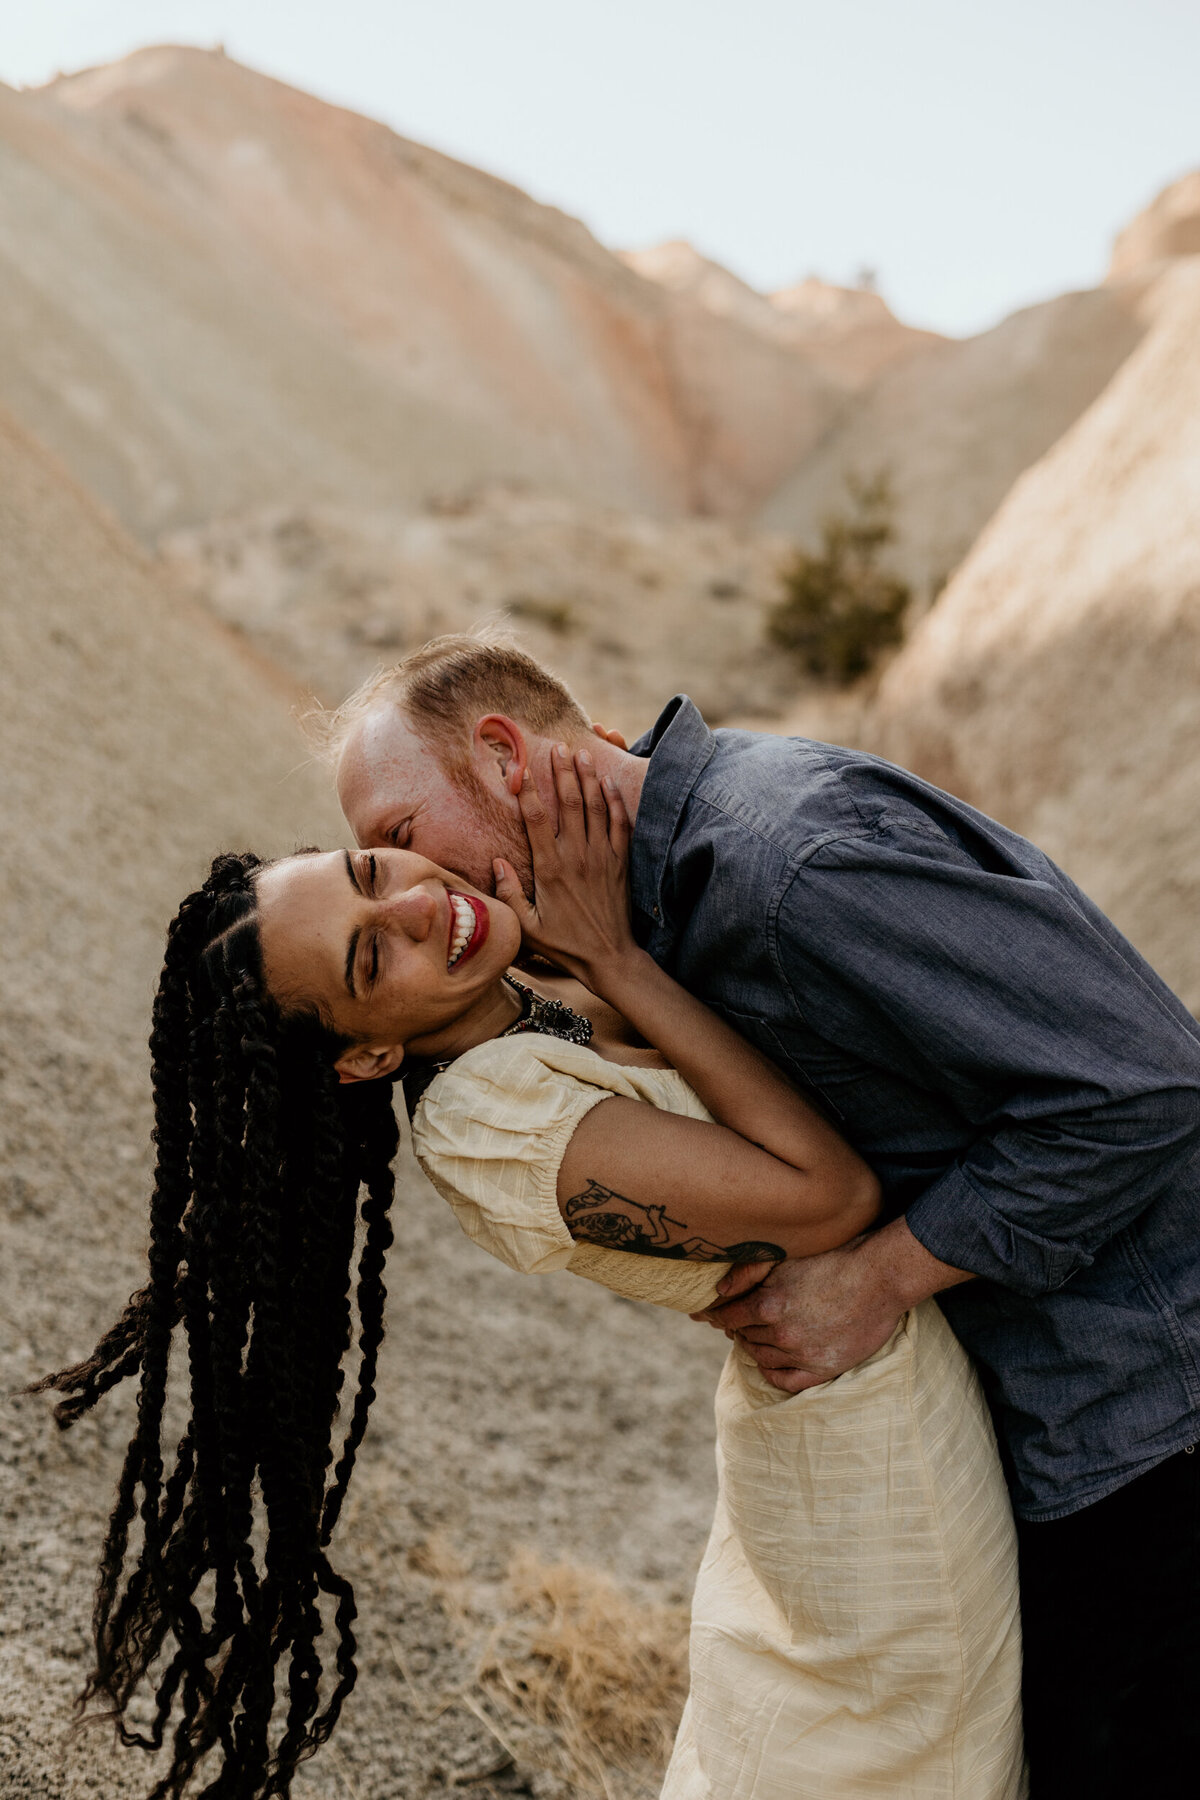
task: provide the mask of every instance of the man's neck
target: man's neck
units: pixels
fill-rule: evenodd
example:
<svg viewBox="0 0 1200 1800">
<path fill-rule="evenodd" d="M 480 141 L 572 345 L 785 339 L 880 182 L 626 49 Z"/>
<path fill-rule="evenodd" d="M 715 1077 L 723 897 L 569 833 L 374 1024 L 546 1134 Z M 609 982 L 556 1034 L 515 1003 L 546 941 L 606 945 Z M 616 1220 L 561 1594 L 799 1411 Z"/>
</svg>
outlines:
<svg viewBox="0 0 1200 1800">
<path fill-rule="evenodd" d="M 601 777 L 609 777 L 615 781 L 631 821 L 635 821 L 648 766 L 648 759 L 636 756 L 604 741 L 597 741 L 586 746 Z"/>
</svg>

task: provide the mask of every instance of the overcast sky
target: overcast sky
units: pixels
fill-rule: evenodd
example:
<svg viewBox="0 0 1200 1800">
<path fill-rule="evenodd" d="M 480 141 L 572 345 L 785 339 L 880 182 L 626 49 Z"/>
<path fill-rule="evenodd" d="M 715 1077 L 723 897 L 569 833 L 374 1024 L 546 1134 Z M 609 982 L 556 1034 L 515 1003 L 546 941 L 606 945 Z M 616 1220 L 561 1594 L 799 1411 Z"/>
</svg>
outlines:
<svg viewBox="0 0 1200 1800">
<path fill-rule="evenodd" d="M 230 55 L 500 175 L 578 216 L 609 246 L 640 246 L 681 235 L 764 290 L 813 274 L 847 282 L 868 267 L 904 319 L 953 333 L 978 331 L 1021 304 L 1100 279 L 1113 233 L 1171 179 L 1200 163 L 1200 0 L 703 0 L 236 0 L 38 0 L 0 21 L 0 78 L 16 86 L 120 56 L 147 42 L 223 43 Z"/>
</svg>

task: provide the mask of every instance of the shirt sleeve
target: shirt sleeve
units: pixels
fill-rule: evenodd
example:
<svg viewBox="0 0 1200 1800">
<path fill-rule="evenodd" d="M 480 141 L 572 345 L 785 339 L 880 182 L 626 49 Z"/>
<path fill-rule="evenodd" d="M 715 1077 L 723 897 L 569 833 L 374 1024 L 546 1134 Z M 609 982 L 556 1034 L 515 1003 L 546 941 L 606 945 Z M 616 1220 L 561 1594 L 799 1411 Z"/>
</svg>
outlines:
<svg viewBox="0 0 1200 1800">
<path fill-rule="evenodd" d="M 775 945 L 780 971 L 800 1012 L 821 1035 L 868 1062 L 945 1095 L 978 1133 L 973 1142 L 909 1207 L 906 1217 L 913 1234 L 936 1258 L 1030 1296 L 1061 1287 L 1176 1180 L 1188 1178 L 1200 1144 L 1200 1045 L 1158 979 L 1073 885 L 1043 858 L 1043 874 L 982 865 L 945 832 L 907 824 L 842 835 L 823 842 L 792 877 L 777 914 Z"/>
<path fill-rule="evenodd" d="M 515 1270 L 538 1273 L 565 1267 L 576 1247 L 557 1205 L 557 1176 L 566 1147 L 580 1120 L 610 1092 L 547 1066 L 520 1037 L 469 1052 L 434 1079 L 415 1111 L 412 1140 L 417 1160 L 439 1194 L 450 1204 L 467 1236 Z"/>
</svg>

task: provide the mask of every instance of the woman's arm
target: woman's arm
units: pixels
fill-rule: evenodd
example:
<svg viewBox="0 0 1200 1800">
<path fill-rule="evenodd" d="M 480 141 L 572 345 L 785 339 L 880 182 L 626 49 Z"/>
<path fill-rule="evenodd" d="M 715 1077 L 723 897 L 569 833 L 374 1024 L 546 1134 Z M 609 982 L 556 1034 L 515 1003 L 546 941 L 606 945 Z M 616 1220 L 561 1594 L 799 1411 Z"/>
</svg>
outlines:
<svg viewBox="0 0 1200 1800">
<path fill-rule="evenodd" d="M 868 1227 L 879 1211 L 879 1187 L 872 1172 L 770 1061 L 659 968 L 631 937 L 627 896 L 628 819 L 614 786 L 602 790 L 585 751 L 574 768 L 569 757 L 554 756 L 560 815 L 557 836 L 531 781 L 520 796 L 534 859 L 536 905 L 528 906 L 508 865 L 498 864 L 497 893 L 517 910 L 528 940 L 614 1006 L 684 1076 L 719 1124 L 684 1119 L 622 1099 L 601 1103 L 579 1126 L 565 1156 L 558 1191 L 568 1225 L 606 1215 L 588 1204 L 589 1183 L 626 1203 L 628 1228 L 648 1206 L 673 1211 L 672 1244 L 698 1237 L 711 1246 L 761 1239 L 788 1255 L 808 1255 L 844 1242 Z"/>
<path fill-rule="evenodd" d="M 873 1192 L 877 1186 L 869 1168 L 767 1057 L 669 976 L 631 941 L 628 952 L 588 965 L 592 978 L 585 983 L 627 1018 L 634 1028 L 680 1072 L 719 1123 L 799 1172 L 833 1185 L 865 1183 Z"/>
<path fill-rule="evenodd" d="M 842 1245 L 869 1227 L 878 1212 L 878 1185 L 870 1170 L 843 1145 L 840 1155 L 825 1156 L 815 1143 L 808 1167 L 798 1167 L 749 1142 L 726 1126 L 680 1116 L 635 1100 L 613 1097 L 594 1106 L 577 1125 L 560 1165 L 556 1191 L 564 1220 L 575 1239 L 635 1252 L 703 1261 L 776 1262 L 788 1257 L 807 1257 Z"/>
</svg>

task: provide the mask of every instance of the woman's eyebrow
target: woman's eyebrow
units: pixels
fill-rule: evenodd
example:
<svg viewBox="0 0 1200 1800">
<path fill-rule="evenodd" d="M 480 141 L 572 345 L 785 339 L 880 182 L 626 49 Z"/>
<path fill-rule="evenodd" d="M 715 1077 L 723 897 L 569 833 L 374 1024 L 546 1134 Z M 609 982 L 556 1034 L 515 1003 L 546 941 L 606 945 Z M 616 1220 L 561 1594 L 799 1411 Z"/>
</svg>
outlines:
<svg viewBox="0 0 1200 1800">
<path fill-rule="evenodd" d="M 351 999 L 357 999 L 354 977 L 354 972 L 360 936 L 360 927 L 355 927 L 351 933 L 348 945 L 344 971 L 345 984 Z M 356 894 L 362 897 L 362 892 L 349 851 L 344 849 L 342 853 L 348 878 Z"/>
</svg>

